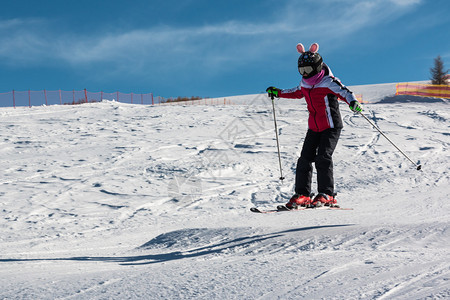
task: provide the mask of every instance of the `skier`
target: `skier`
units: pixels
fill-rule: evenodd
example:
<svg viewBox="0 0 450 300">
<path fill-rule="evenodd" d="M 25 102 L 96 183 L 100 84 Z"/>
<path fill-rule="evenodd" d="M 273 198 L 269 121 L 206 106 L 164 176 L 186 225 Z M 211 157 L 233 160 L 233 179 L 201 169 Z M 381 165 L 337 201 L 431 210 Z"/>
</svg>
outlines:
<svg viewBox="0 0 450 300">
<path fill-rule="evenodd" d="M 362 106 L 357 100 L 352 92 L 334 77 L 329 67 L 324 63 L 322 58 L 318 52 L 319 46 L 316 42 L 310 46 L 309 51 L 305 51 L 304 47 L 300 42 L 296 47 L 300 55 L 298 62 L 298 70 L 302 77 L 300 85 L 291 89 L 279 89 L 271 86 L 266 90 L 271 97 L 296 99 L 305 98 L 309 112 L 308 129 L 303 145 L 300 157 L 297 162 L 295 182 L 295 193 L 286 205 L 290 210 L 299 206 L 314 207 L 323 205 L 328 206 L 336 206 L 337 201 L 335 197 L 334 187 L 332 155 L 337 144 L 343 124 L 340 114 L 338 99 L 345 101 L 353 112 L 362 112 Z M 314 161 L 317 173 L 318 193 L 312 200 L 311 195 L 312 169 L 312 163 Z"/>
</svg>

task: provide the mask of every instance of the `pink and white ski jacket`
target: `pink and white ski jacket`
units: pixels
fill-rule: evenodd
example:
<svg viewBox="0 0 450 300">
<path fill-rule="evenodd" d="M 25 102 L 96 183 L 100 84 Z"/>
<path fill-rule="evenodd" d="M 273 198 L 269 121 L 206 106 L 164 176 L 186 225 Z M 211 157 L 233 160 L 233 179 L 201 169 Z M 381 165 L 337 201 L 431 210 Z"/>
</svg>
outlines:
<svg viewBox="0 0 450 300">
<path fill-rule="evenodd" d="M 299 99 L 304 97 L 307 103 L 307 108 L 309 112 L 308 127 L 315 132 L 320 132 L 330 128 L 343 128 L 343 123 L 340 115 L 338 99 L 342 100 L 349 104 L 353 101 L 357 101 L 357 100 L 353 93 L 336 78 L 333 75 L 329 67 L 324 64 L 323 68 L 325 73 L 322 79 L 316 85 L 310 85 L 303 79 L 298 87 L 290 89 L 281 90 L 280 97 L 283 98 Z"/>
</svg>

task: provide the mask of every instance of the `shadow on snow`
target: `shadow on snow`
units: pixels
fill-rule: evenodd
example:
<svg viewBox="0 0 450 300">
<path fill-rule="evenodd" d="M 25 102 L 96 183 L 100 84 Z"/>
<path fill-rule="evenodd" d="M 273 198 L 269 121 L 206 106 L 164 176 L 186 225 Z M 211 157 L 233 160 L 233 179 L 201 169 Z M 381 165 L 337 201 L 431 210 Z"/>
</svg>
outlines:
<svg viewBox="0 0 450 300">
<path fill-rule="evenodd" d="M 342 225 L 330 225 L 307 227 L 286 230 L 278 232 L 252 236 L 241 237 L 198 248 L 185 251 L 175 251 L 159 254 L 142 255 L 136 256 L 102 257 L 91 257 L 87 256 L 60 258 L 45 258 L 41 259 L 37 258 L 23 259 L 0 259 L 0 263 L 17 262 L 32 262 L 55 261 L 65 261 L 108 262 L 118 263 L 122 265 L 136 265 L 153 264 L 190 258 L 199 257 L 215 254 L 219 254 L 226 250 L 240 249 L 240 248 L 253 245 L 253 244 L 267 240 L 274 239 L 289 234 L 289 233 L 327 228 L 351 226 L 354 224 L 346 224 Z M 158 236 L 156 238 L 138 248 L 141 248 L 150 245 L 153 241 L 158 239 Z"/>
</svg>

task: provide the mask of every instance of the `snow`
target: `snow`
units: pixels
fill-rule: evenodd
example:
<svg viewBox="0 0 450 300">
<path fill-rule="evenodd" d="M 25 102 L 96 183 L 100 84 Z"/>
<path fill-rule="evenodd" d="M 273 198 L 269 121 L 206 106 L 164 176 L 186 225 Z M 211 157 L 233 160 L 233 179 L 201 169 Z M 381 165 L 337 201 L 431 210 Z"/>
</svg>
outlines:
<svg viewBox="0 0 450 300">
<path fill-rule="evenodd" d="M 366 115 L 409 156 L 424 167 L 420 172 L 360 116 L 352 114 L 343 103 L 341 110 L 345 126 L 334 156 L 336 188 L 340 205 L 354 210 L 289 212 L 262 215 L 249 212 L 249 208 L 254 206 L 270 208 L 287 201 L 292 194 L 295 167 L 307 126 L 306 106 L 303 100 L 278 99 L 276 105 L 283 169 L 286 179 L 280 183 L 271 101 L 264 95 L 253 95 L 228 97 L 235 105 L 183 105 L 149 106 L 123 104 L 112 101 L 72 106 L 55 106 L 24 108 L 0 108 L 0 158 L 2 167 L 0 197 L 0 299 L 352 299 L 442 299 L 450 297 L 449 212 L 449 110 L 447 101 L 381 101 L 391 95 L 392 85 L 373 85 L 356 88 L 373 102 L 364 106 Z"/>
</svg>

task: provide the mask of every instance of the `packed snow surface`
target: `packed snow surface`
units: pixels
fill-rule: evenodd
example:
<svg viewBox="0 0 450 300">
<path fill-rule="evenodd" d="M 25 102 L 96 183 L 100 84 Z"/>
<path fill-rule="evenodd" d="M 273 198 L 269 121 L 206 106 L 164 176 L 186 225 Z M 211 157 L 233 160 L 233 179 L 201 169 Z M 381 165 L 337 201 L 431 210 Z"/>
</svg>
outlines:
<svg viewBox="0 0 450 300">
<path fill-rule="evenodd" d="M 307 127 L 307 112 L 304 100 L 277 99 L 276 104 L 284 182 L 280 181 L 271 101 L 264 95 L 230 97 L 234 105 L 199 105 L 147 106 L 123 104 L 112 101 L 84 105 L 0 109 L 0 160 L 2 165 L 0 196 L 0 299 L 448 299 L 450 295 L 449 173 L 450 115 L 447 101 L 382 101 L 388 93 L 382 86 L 359 87 L 358 92 L 367 93 L 375 103 L 365 105 L 364 113 L 414 161 L 423 165 L 420 172 L 363 118 L 350 112 L 344 103 L 340 106 L 345 126 L 334 156 L 335 184 L 340 206 L 354 209 L 335 211 L 314 210 L 266 214 L 250 213 L 250 207 L 272 208 L 287 201 L 293 193 L 295 168 Z"/>
</svg>

